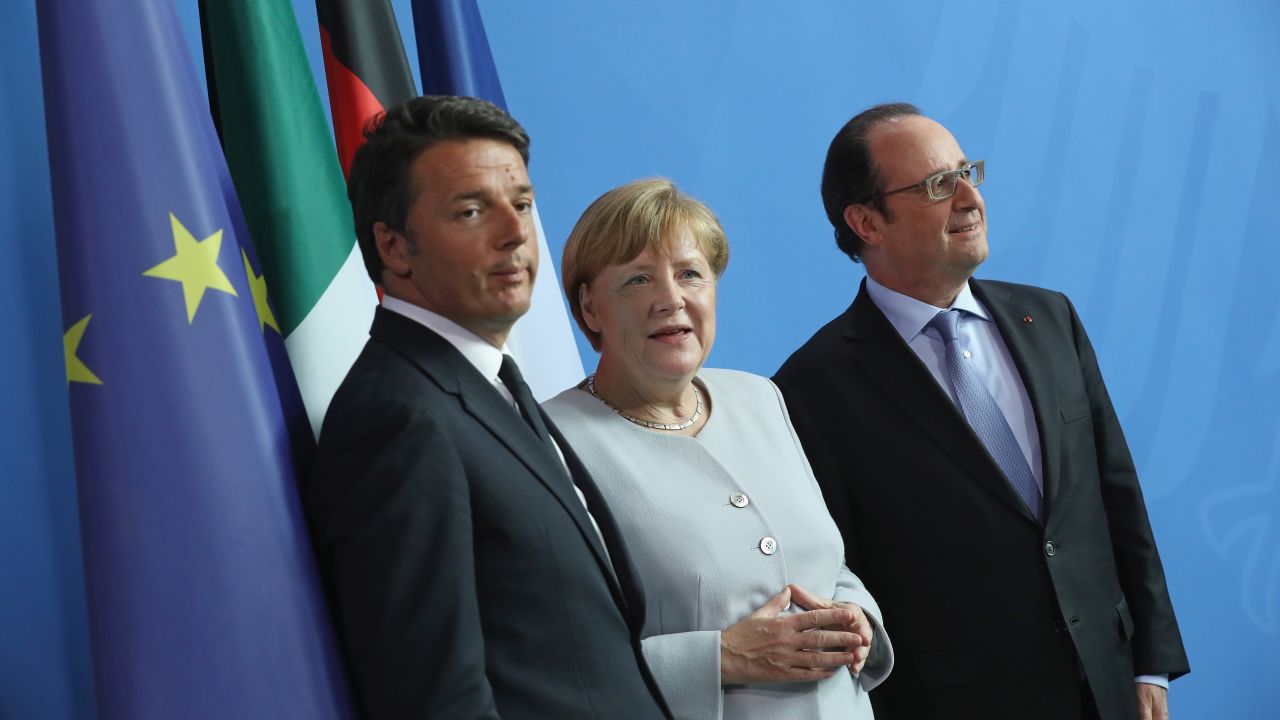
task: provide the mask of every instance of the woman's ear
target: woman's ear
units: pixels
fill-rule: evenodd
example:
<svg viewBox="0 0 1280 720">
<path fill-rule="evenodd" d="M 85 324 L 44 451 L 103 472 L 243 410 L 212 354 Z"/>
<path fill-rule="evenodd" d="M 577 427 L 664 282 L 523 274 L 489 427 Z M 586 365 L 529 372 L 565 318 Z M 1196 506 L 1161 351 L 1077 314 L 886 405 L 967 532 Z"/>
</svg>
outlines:
<svg viewBox="0 0 1280 720">
<path fill-rule="evenodd" d="M 597 333 L 601 333 L 601 325 L 599 317 L 596 312 L 592 295 L 590 292 L 588 283 L 582 283 L 578 287 L 579 302 L 584 322 L 591 331 Z"/>
</svg>

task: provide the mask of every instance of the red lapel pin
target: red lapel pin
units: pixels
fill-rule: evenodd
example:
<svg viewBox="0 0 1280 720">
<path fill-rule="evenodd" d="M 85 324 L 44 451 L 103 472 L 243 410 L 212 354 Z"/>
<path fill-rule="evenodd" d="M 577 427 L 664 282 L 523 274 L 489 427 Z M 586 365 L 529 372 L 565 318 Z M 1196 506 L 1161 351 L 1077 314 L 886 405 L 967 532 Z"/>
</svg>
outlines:
<svg viewBox="0 0 1280 720">
<path fill-rule="evenodd" d="M 1032 324 L 1033 320 L 1032 316 L 1028 315 L 1027 315 L 1022 318 L 1022 319 L 1025 324 Z"/>
</svg>

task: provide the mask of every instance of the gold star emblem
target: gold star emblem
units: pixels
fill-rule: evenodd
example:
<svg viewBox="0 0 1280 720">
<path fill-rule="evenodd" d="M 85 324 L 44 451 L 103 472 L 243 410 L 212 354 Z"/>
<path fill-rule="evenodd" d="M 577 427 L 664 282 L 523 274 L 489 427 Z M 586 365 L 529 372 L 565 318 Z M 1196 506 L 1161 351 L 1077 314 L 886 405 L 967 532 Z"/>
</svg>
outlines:
<svg viewBox="0 0 1280 720">
<path fill-rule="evenodd" d="M 279 327 L 273 312 L 268 302 L 266 282 L 264 277 L 255 274 L 246 253 L 242 250 L 242 257 L 260 327 L 262 331 L 268 326 L 280 333 Z"/>
<path fill-rule="evenodd" d="M 172 213 L 169 214 L 177 254 L 144 272 L 146 276 L 181 282 L 189 325 L 192 321 L 206 289 L 215 289 L 237 297 L 235 289 L 217 263 L 222 237 L 222 230 L 218 230 L 203 240 L 197 240 Z"/>
<path fill-rule="evenodd" d="M 72 382 L 77 382 L 102 385 L 102 381 L 77 357 L 77 351 L 92 315 L 87 315 L 76 323 L 64 333 L 64 357 L 66 368 L 68 385 Z"/>
</svg>

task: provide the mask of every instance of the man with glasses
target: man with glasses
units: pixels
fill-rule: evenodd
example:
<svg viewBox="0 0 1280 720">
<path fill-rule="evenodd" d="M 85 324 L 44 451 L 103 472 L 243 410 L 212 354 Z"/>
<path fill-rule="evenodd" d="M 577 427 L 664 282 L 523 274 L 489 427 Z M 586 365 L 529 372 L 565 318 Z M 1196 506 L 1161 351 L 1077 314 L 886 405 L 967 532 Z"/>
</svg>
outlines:
<svg viewBox="0 0 1280 720">
<path fill-rule="evenodd" d="M 798 349 L 775 376 L 844 540 L 848 564 L 876 594 L 895 642 L 895 673 L 871 695 L 879 718 L 1127 719 L 1167 717 L 1167 683 L 1190 671 L 1133 463 L 1089 341 L 1067 297 L 1044 289 L 971 278 L 988 254 L 982 161 L 967 158 L 950 132 L 908 104 L 891 104 L 867 109 L 841 128 L 830 146 L 822 179 L 822 197 L 840 249 L 865 266 L 867 277 L 851 307 Z"/>
</svg>

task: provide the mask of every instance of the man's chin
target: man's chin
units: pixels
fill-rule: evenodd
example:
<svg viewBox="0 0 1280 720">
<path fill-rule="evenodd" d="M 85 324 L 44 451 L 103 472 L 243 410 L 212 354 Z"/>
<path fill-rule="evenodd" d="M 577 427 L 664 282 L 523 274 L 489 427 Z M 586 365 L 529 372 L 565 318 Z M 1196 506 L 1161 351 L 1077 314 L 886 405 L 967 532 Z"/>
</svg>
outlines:
<svg viewBox="0 0 1280 720">
<path fill-rule="evenodd" d="M 508 330 L 531 309 L 531 304 L 530 299 L 526 297 L 522 300 L 516 300 L 507 304 L 505 307 L 495 312 L 490 318 L 491 324 L 496 328 L 504 328 Z"/>
</svg>

